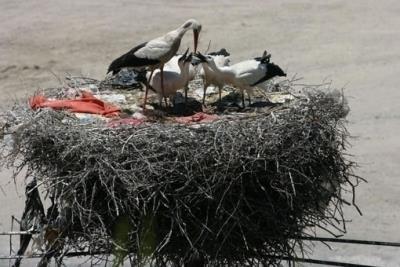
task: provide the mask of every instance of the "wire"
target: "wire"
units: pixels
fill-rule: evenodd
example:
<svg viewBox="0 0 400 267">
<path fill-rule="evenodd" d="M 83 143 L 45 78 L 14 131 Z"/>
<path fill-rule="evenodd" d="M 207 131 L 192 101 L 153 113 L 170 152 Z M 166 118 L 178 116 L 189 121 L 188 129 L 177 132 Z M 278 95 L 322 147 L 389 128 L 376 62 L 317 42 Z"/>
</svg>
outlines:
<svg viewBox="0 0 400 267">
<path fill-rule="evenodd" d="M 375 267 L 377 266 L 369 265 L 355 264 L 351 263 L 341 262 L 332 261 L 313 259 L 300 258 L 292 257 L 276 257 L 283 260 L 301 262 L 310 263 L 328 266 L 333 266 L 352 267 Z"/>
<path fill-rule="evenodd" d="M 298 239 L 314 241 L 330 242 L 339 243 L 359 244 L 368 245 L 385 246 L 400 247 L 400 242 L 393 242 L 379 241 L 375 241 L 351 239 L 328 238 L 327 238 L 323 237 L 299 237 L 293 239 Z"/>
</svg>

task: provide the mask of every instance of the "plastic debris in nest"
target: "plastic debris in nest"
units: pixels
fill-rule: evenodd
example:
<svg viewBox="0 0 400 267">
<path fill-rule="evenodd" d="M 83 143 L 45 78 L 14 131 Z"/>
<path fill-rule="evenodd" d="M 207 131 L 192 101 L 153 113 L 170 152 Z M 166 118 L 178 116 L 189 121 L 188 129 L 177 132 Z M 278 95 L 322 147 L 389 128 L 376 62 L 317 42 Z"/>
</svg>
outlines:
<svg viewBox="0 0 400 267">
<path fill-rule="evenodd" d="M 94 95 L 94 96 L 106 102 L 118 104 L 126 104 L 127 102 L 126 95 L 122 94 L 115 93 L 105 94 L 103 93 L 102 95 L 101 93 Z"/>
<path fill-rule="evenodd" d="M 120 112 L 120 108 L 114 105 L 105 102 L 97 98 L 92 94 L 86 91 L 83 91 L 80 97 L 72 99 L 50 99 L 45 96 L 41 94 L 35 95 L 29 99 L 29 104 L 32 109 L 51 108 L 57 110 L 68 110 L 72 112 L 86 113 L 97 114 L 107 116 L 118 116 Z"/>
<path fill-rule="evenodd" d="M 125 68 L 118 72 L 117 74 L 105 79 L 102 83 L 102 87 L 103 87 L 107 86 L 112 88 L 127 89 L 140 89 L 143 87 L 139 77 L 140 77 L 139 73 L 138 71 Z"/>
</svg>

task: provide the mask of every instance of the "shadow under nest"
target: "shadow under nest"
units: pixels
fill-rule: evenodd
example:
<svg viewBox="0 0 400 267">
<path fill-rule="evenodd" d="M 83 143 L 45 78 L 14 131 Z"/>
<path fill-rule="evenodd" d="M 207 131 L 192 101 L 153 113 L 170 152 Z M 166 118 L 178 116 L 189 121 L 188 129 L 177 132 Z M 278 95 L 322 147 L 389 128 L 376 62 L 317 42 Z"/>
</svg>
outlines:
<svg viewBox="0 0 400 267">
<path fill-rule="evenodd" d="M 134 127 L 110 128 L 99 123 L 83 125 L 66 112 L 22 110 L 24 116 L 14 125 L 19 125 L 12 133 L 13 140 L 11 149 L 3 149 L 3 159 L 17 170 L 28 169 L 28 176 L 34 176 L 47 193 L 53 197 L 65 212 L 63 234 L 65 251 L 113 251 L 132 256 L 135 264 L 150 262 L 155 266 L 191 265 L 193 261 L 202 262 L 202 266 L 241 266 L 278 265 L 281 257 L 293 256 L 302 250 L 302 237 L 306 228 L 317 227 L 330 231 L 345 232 L 345 221 L 342 210 L 344 204 L 355 204 L 353 199 L 345 200 L 342 195 L 348 188 L 354 197 L 354 188 L 360 179 L 352 173 L 354 164 L 345 154 L 348 135 L 344 123 L 349 108 L 342 94 L 312 91 L 271 113 L 251 115 L 235 119 L 223 119 L 196 127 L 177 124 L 152 123 Z"/>
</svg>

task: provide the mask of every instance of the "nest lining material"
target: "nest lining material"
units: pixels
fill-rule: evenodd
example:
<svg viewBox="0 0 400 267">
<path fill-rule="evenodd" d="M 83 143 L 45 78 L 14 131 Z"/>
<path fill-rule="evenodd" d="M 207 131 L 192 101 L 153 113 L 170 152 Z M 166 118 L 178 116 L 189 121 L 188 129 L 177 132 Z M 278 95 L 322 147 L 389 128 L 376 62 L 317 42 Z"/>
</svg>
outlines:
<svg viewBox="0 0 400 267">
<path fill-rule="evenodd" d="M 306 228 L 317 227 L 327 230 L 334 229 L 340 233 L 345 231 L 345 222 L 342 210 L 344 204 L 356 203 L 343 199 L 342 192 L 349 187 L 353 192 L 360 178 L 353 174 L 353 163 L 344 155 L 348 134 L 344 125 L 348 107 L 343 95 L 337 92 L 328 93 L 316 90 L 271 113 L 258 114 L 237 119 L 224 119 L 197 127 L 175 124 L 152 123 L 134 127 L 109 128 L 102 122 L 84 125 L 68 113 L 49 110 L 32 111 L 19 105 L 2 117 L 5 121 L 4 134 L 10 133 L 13 141 L 11 146 L 3 147 L 2 163 L 19 171 L 26 167 L 30 176 L 35 176 L 44 191 L 55 198 L 65 217 L 63 226 L 64 250 L 99 250 L 110 251 L 116 246 L 134 255 L 137 262 L 152 258 L 157 266 L 188 262 L 195 254 L 209 265 L 227 264 L 234 265 L 278 264 L 280 257 L 293 256 Z M 118 242 L 116 229 L 125 229 L 129 237 L 125 242 Z"/>
</svg>

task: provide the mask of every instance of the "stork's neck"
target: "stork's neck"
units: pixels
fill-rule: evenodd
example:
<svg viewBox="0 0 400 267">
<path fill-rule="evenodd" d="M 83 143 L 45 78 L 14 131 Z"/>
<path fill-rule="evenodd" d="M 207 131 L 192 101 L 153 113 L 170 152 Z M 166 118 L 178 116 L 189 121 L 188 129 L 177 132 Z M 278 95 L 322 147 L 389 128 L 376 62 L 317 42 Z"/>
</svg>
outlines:
<svg viewBox="0 0 400 267">
<path fill-rule="evenodd" d="M 212 70 L 218 73 L 221 73 L 222 71 L 222 69 L 215 64 L 214 60 L 209 61 L 206 65 L 208 66 L 206 67 L 208 67 Z"/>
<path fill-rule="evenodd" d="M 187 29 L 179 28 L 178 29 L 171 31 L 164 35 L 164 39 L 172 43 L 179 43 L 180 45 L 180 42 L 184 34 L 186 33 Z M 179 46 L 178 47 L 179 49 Z"/>
<path fill-rule="evenodd" d="M 208 64 L 209 63 L 204 63 L 203 61 L 202 65 L 203 69 L 206 74 L 212 72 L 213 72 L 213 71 Z"/>
<path fill-rule="evenodd" d="M 186 80 L 188 78 L 189 74 L 189 64 L 191 63 L 185 63 L 181 65 L 179 65 L 179 66 L 181 74 L 180 74 L 183 80 Z"/>
<path fill-rule="evenodd" d="M 224 81 L 226 83 L 232 83 L 232 82 L 234 79 L 235 75 L 235 71 L 229 66 L 217 66 L 214 61 L 210 61 L 209 63 L 208 61 L 208 67 L 217 74 L 217 76 L 221 77 Z"/>
<path fill-rule="evenodd" d="M 174 31 L 176 31 L 178 36 L 180 37 L 178 38 L 182 38 L 185 33 L 190 29 L 188 28 L 183 28 L 182 26 L 180 27 L 179 28 Z"/>
</svg>

